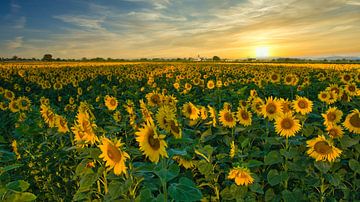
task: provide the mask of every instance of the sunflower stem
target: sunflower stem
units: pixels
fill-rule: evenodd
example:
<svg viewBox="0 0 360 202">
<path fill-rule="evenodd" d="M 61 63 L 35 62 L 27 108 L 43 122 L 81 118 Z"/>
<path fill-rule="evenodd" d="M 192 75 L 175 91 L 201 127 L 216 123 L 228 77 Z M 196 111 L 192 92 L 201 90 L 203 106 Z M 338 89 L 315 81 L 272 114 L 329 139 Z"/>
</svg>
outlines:
<svg viewBox="0 0 360 202">
<path fill-rule="evenodd" d="M 164 179 L 161 178 L 160 177 L 162 186 L 163 190 L 164 198 L 165 200 L 163 201 L 167 201 L 167 188 L 166 181 Z M 163 159 L 161 160 L 162 166 L 163 167 L 161 168 L 166 169 L 166 163 L 165 159 Z"/>
<path fill-rule="evenodd" d="M 322 174 L 321 175 L 321 179 L 320 194 L 320 202 L 323 202 L 325 199 L 325 192 L 326 188 L 325 187 L 324 178 Z"/>
<path fill-rule="evenodd" d="M 106 169 L 103 173 L 104 182 L 103 180 L 104 187 L 104 191 L 106 195 L 108 192 L 107 177 L 107 172 Z"/>
</svg>

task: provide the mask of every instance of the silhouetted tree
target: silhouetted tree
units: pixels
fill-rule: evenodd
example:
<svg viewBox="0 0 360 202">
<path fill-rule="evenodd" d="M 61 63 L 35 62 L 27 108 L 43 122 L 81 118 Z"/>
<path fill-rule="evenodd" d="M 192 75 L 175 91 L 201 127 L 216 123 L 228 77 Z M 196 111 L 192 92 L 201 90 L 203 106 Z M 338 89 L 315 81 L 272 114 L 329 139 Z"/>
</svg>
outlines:
<svg viewBox="0 0 360 202">
<path fill-rule="evenodd" d="M 52 59 L 52 55 L 50 54 L 45 54 L 42 59 L 44 61 L 51 61 Z"/>
<path fill-rule="evenodd" d="M 216 56 L 213 56 L 213 61 L 220 61 L 221 60 L 220 57 Z"/>
</svg>

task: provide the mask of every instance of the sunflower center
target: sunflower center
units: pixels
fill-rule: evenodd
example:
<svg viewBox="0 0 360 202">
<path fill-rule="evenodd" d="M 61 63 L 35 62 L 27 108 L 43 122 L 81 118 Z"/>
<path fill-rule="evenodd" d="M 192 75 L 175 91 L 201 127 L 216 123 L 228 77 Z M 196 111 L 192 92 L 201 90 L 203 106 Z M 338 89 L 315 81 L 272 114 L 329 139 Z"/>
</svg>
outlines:
<svg viewBox="0 0 360 202">
<path fill-rule="evenodd" d="M 188 104 L 187 110 L 188 114 L 192 114 L 192 107 L 189 105 Z"/>
<path fill-rule="evenodd" d="M 118 150 L 120 149 L 118 149 L 112 145 L 109 145 L 107 151 L 108 157 L 115 162 L 120 162 L 122 157 L 121 152 Z"/>
<path fill-rule="evenodd" d="M 336 114 L 332 112 L 331 112 L 327 114 L 327 119 L 332 122 L 333 121 L 336 119 Z"/>
<path fill-rule="evenodd" d="M 298 106 L 303 109 L 307 108 L 308 107 L 308 103 L 304 100 L 300 100 L 298 103 Z"/>
<path fill-rule="evenodd" d="M 289 118 L 286 118 L 281 121 L 281 126 L 283 129 L 287 129 L 287 130 L 292 128 L 293 124 L 294 126 L 293 120 Z"/>
<path fill-rule="evenodd" d="M 278 76 L 276 75 L 272 75 L 271 79 L 272 77 L 272 80 L 277 80 Z"/>
<path fill-rule="evenodd" d="M 352 85 L 348 87 L 348 89 L 350 92 L 354 92 L 355 90 L 355 86 Z"/>
<path fill-rule="evenodd" d="M 273 104 L 271 103 L 266 106 L 266 111 L 270 114 L 274 114 L 276 111 L 276 106 Z"/>
<path fill-rule="evenodd" d="M 232 122 L 233 121 L 233 117 L 231 113 L 230 112 L 226 112 L 228 113 L 225 113 L 224 118 L 227 122 Z"/>
<path fill-rule="evenodd" d="M 291 77 L 287 77 L 286 80 L 288 82 L 290 82 L 292 80 Z"/>
<path fill-rule="evenodd" d="M 159 95 L 156 94 L 152 96 L 151 99 L 153 103 L 158 104 L 160 102 L 160 98 Z"/>
<path fill-rule="evenodd" d="M 154 136 L 153 131 L 152 134 L 149 135 L 148 140 L 149 145 L 155 150 L 158 150 L 160 147 L 160 143 L 159 139 L 156 139 L 152 136 Z"/>
<path fill-rule="evenodd" d="M 110 101 L 110 105 L 115 106 L 116 104 L 116 100 L 115 99 L 111 99 Z"/>
<path fill-rule="evenodd" d="M 344 78 L 345 81 L 351 80 L 349 79 L 351 78 L 350 75 L 345 75 Z"/>
<path fill-rule="evenodd" d="M 249 116 L 247 112 L 243 111 L 241 113 L 241 117 L 245 120 L 249 119 Z"/>
<path fill-rule="evenodd" d="M 337 88 L 335 87 L 330 90 L 334 92 L 337 94 L 341 91 Z"/>
<path fill-rule="evenodd" d="M 321 94 L 322 99 L 323 98 L 326 98 L 328 96 L 326 95 L 328 94 L 325 93 Z"/>
<path fill-rule="evenodd" d="M 355 114 L 351 116 L 349 121 L 351 125 L 357 128 L 360 128 L 360 118 L 359 114 L 355 113 L 357 114 Z"/>
<path fill-rule="evenodd" d="M 329 135 L 333 137 L 337 137 L 338 135 L 338 133 L 336 129 L 330 129 L 329 131 Z"/>
<path fill-rule="evenodd" d="M 180 131 L 179 132 L 179 127 L 175 125 L 175 123 L 176 122 L 172 121 L 170 123 L 171 130 L 176 133 L 178 134 Z"/>
<path fill-rule="evenodd" d="M 314 150 L 318 153 L 322 155 L 325 155 L 331 153 L 332 149 L 330 145 L 325 141 L 321 141 L 317 142 L 314 146 Z"/>
</svg>

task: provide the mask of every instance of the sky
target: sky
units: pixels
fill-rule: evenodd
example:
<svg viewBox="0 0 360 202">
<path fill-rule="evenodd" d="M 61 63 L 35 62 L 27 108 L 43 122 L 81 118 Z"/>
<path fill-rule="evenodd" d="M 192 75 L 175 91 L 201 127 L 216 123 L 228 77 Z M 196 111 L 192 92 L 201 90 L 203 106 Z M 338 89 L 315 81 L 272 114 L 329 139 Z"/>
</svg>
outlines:
<svg viewBox="0 0 360 202">
<path fill-rule="evenodd" d="M 221 0 L 77 0 L 0 0 L 0 57 L 11 57 L 15 55 L 24 58 L 42 58 L 43 54 L 50 53 L 55 58 L 91 58 L 95 57 L 112 58 L 152 58 L 159 57 L 163 58 L 192 57 L 211 57 L 216 55 L 222 58 L 232 59 L 254 57 L 258 54 L 273 57 L 359 56 L 360 56 L 360 0 Z M 267 53 L 257 53 L 267 49 Z"/>
</svg>

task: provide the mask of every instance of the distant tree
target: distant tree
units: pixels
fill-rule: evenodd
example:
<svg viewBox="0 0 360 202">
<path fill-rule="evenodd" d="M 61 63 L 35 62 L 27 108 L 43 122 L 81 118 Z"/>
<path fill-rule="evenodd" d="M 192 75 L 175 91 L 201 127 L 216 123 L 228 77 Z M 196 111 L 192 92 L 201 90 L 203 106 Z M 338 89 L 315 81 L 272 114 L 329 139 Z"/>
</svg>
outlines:
<svg viewBox="0 0 360 202">
<path fill-rule="evenodd" d="M 221 60 L 219 56 L 213 56 L 213 61 L 220 61 Z"/>
<path fill-rule="evenodd" d="M 45 54 L 42 59 L 44 61 L 51 61 L 52 59 L 52 55 L 50 54 Z"/>
</svg>

